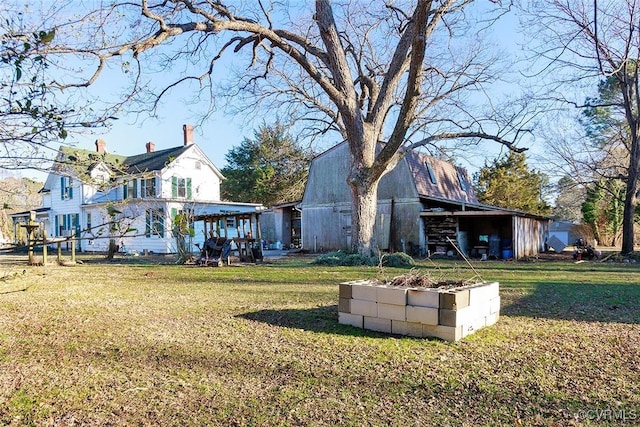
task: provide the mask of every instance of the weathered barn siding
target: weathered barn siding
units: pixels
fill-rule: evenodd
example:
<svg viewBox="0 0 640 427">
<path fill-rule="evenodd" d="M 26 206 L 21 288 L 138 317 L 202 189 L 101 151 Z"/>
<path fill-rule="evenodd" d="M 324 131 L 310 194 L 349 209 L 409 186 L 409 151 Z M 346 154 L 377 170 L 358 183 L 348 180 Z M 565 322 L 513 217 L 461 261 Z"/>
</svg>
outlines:
<svg viewBox="0 0 640 427">
<path fill-rule="evenodd" d="M 315 207 L 304 208 L 302 219 L 302 233 L 303 249 L 313 252 L 319 252 L 342 249 L 346 249 L 350 243 L 348 239 L 350 236 L 350 230 L 343 228 L 348 221 L 343 218 L 344 214 L 350 211 L 345 207 L 341 213 L 338 206 L 317 206 Z M 349 212 L 348 217 L 350 223 L 350 214 Z"/>
<path fill-rule="evenodd" d="M 411 246 L 424 246 L 424 240 L 423 223 L 420 219 L 420 213 L 422 206 L 418 198 L 413 199 L 404 199 L 380 200 L 378 207 L 378 221 L 384 218 L 385 212 L 390 219 L 388 242 L 386 246 L 379 245 L 381 249 L 392 251 L 400 251 L 409 252 Z"/>
<path fill-rule="evenodd" d="M 291 209 L 274 207 L 261 213 L 260 219 L 261 233 L 263 239 L 269 244 L 274 244 L 279 241 L 282 247 L 288 247 L 292 244 L 291 233 Z"/>
<path fill-rule="evenodd" d="M 534 218 L 513 215 L 513 226 L 514 258 L 519 259 L 530 256 L 534 256 L 543 251 L 545 240 L 548 234 L 548 221 L 544 221 Z"/>
<path fill-rule="evenodd" d="M 302 244 L 304 249 L 314 252 L 320 252 L 332 250 L 349 250 L 351 246 L 351 192 L 346 180 L 349 170 L 349 153 L 347 144 L 339 144 L 315 159 L 311 167 L 302 205 Z M 419 214 L 422 208 L 411 173 L 404 158 L 395 168 L 381 179 L 378 189 L 378 214 L 376 222 L 376 229 L 378 233 L 378 247 L 382 250 L 401 250 L 411 242 L 419 246 L 422 236 Z"/>
<path fill-rule="evenodd" d="M 341 144 L 332 148 L 321 155 L 314 159 L 310 168 L 308 179 L 302 203 L 303 208 L 309 205 L 317 206 L 321 204 L 331 207 L 337 204 L 346 203 L 348 204 L 351 198 L 350 190 L 346 182 L 346 177 L 349 171 L 349 155 L 346 144 Z"/>
<path fill-rule="evenodd" d="M 279 218 L 279 214 L 272 209 L 269 209 L 261 213 L 260 220 L 261 234 L 263 239 L 268 243 L 274 242 L 280 239 L 280 238 L 276 231 L 276 222 Z"/>
</svg>

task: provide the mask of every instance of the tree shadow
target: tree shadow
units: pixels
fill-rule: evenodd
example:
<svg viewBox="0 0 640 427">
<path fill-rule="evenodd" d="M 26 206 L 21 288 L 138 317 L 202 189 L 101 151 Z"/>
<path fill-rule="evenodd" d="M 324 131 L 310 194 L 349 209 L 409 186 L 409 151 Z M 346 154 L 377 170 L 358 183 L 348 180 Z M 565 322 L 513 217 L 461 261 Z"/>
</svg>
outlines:
<svg viewBox="0 0 640 427">
<path fill-rule="evenodd" d="M 525 296 L 509 301 L 511 289 L 507 288 L 501 290 L 503 305 L 501 309 L 501 314 L 512 316 L 544 318 L 592 322 L 625 323 L 634 324 L 640 323 L 640 310 L 638 310 L 637 303 L 640 299 L 640 286 L 634 285 L 569 284 L 565 282 L 537 284 Z"/>
<path fill-rule="evenodd" d="M 330 305 L 306 309 L 268 309 L 237 315 L 236 317 L 269 324 L 275 326 L 297 329 L 314 332 L 332 334 L 353 336 L 382 337 L 388 336 L 388 334 L 384 334 L 338 323 L 338 305 Z"/>
</svg>

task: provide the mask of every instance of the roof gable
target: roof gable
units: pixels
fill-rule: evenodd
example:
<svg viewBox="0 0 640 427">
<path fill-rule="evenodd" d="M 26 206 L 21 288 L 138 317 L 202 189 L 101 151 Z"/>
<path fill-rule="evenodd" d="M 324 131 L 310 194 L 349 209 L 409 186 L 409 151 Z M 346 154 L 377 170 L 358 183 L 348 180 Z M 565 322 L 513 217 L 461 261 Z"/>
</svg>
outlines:
<svg viewBox="0 0 640 427">
<path fill-rule="evenodd" d="M 99 153 L 95 151 L 85 149 L 81 149 L 73 147 L 62 146 L 51 170 L 62 174 L 69 173 L 81 176 L 87 174 L 99 164 L 104 164 L 111 169 L 120 169 L 126 157 L 124 156 L 107 153 Z"/>
<path fill-rule="evenodd" d="M 92 179 L 92 171 L 100 165 L 105 167 L 112 171 L 117 171 L 122 169 L 124 161 L 127 157 L 108 153 L 99 153 L 95 151 L 66 146 L 61 146 L 50 170 L 49 174 L 43 187 L 43 191 L 51 190 L 55 176 L 68 176 L 76 178 L 82 182 L 90 182 Z"/>
</svg>

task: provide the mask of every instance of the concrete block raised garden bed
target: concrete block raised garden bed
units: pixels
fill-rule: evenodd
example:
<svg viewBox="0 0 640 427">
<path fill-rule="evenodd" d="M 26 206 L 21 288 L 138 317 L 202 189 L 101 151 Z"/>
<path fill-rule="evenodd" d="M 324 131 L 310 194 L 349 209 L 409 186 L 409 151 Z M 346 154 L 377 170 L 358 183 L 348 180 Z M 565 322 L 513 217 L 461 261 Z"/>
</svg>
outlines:
<svg viewBox="0 0 640 427">
<path fill-rule="evenodd" d="M 416 287 L 396 286 L 372 280 L 363 280 L 339 283 L 339 323 L 375 331 L 417 337 L 435 337 L 448 341 L 457 341 L 484 327 L 495 324 L 499 317 L 500 305 L 499 282 L 485 282 L 468 285 L 456 285 L 448 284 L 438 287 L 438 283 L 430 287 Z"/>
</svg>

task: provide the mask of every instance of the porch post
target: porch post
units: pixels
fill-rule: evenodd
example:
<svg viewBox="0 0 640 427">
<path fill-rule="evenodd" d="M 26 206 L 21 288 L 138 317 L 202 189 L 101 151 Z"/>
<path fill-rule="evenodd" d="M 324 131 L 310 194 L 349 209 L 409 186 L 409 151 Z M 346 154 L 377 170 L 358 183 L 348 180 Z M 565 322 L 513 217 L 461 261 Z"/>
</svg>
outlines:
<svg viewBox="0 0 640 427">
<path fill-rule="evenodd" d="M 48 254 L 47 241 L 47 234 L 46 229 L 43 228 L 43 265 L 46 265 L 47 263 Z"/>
</svg>

